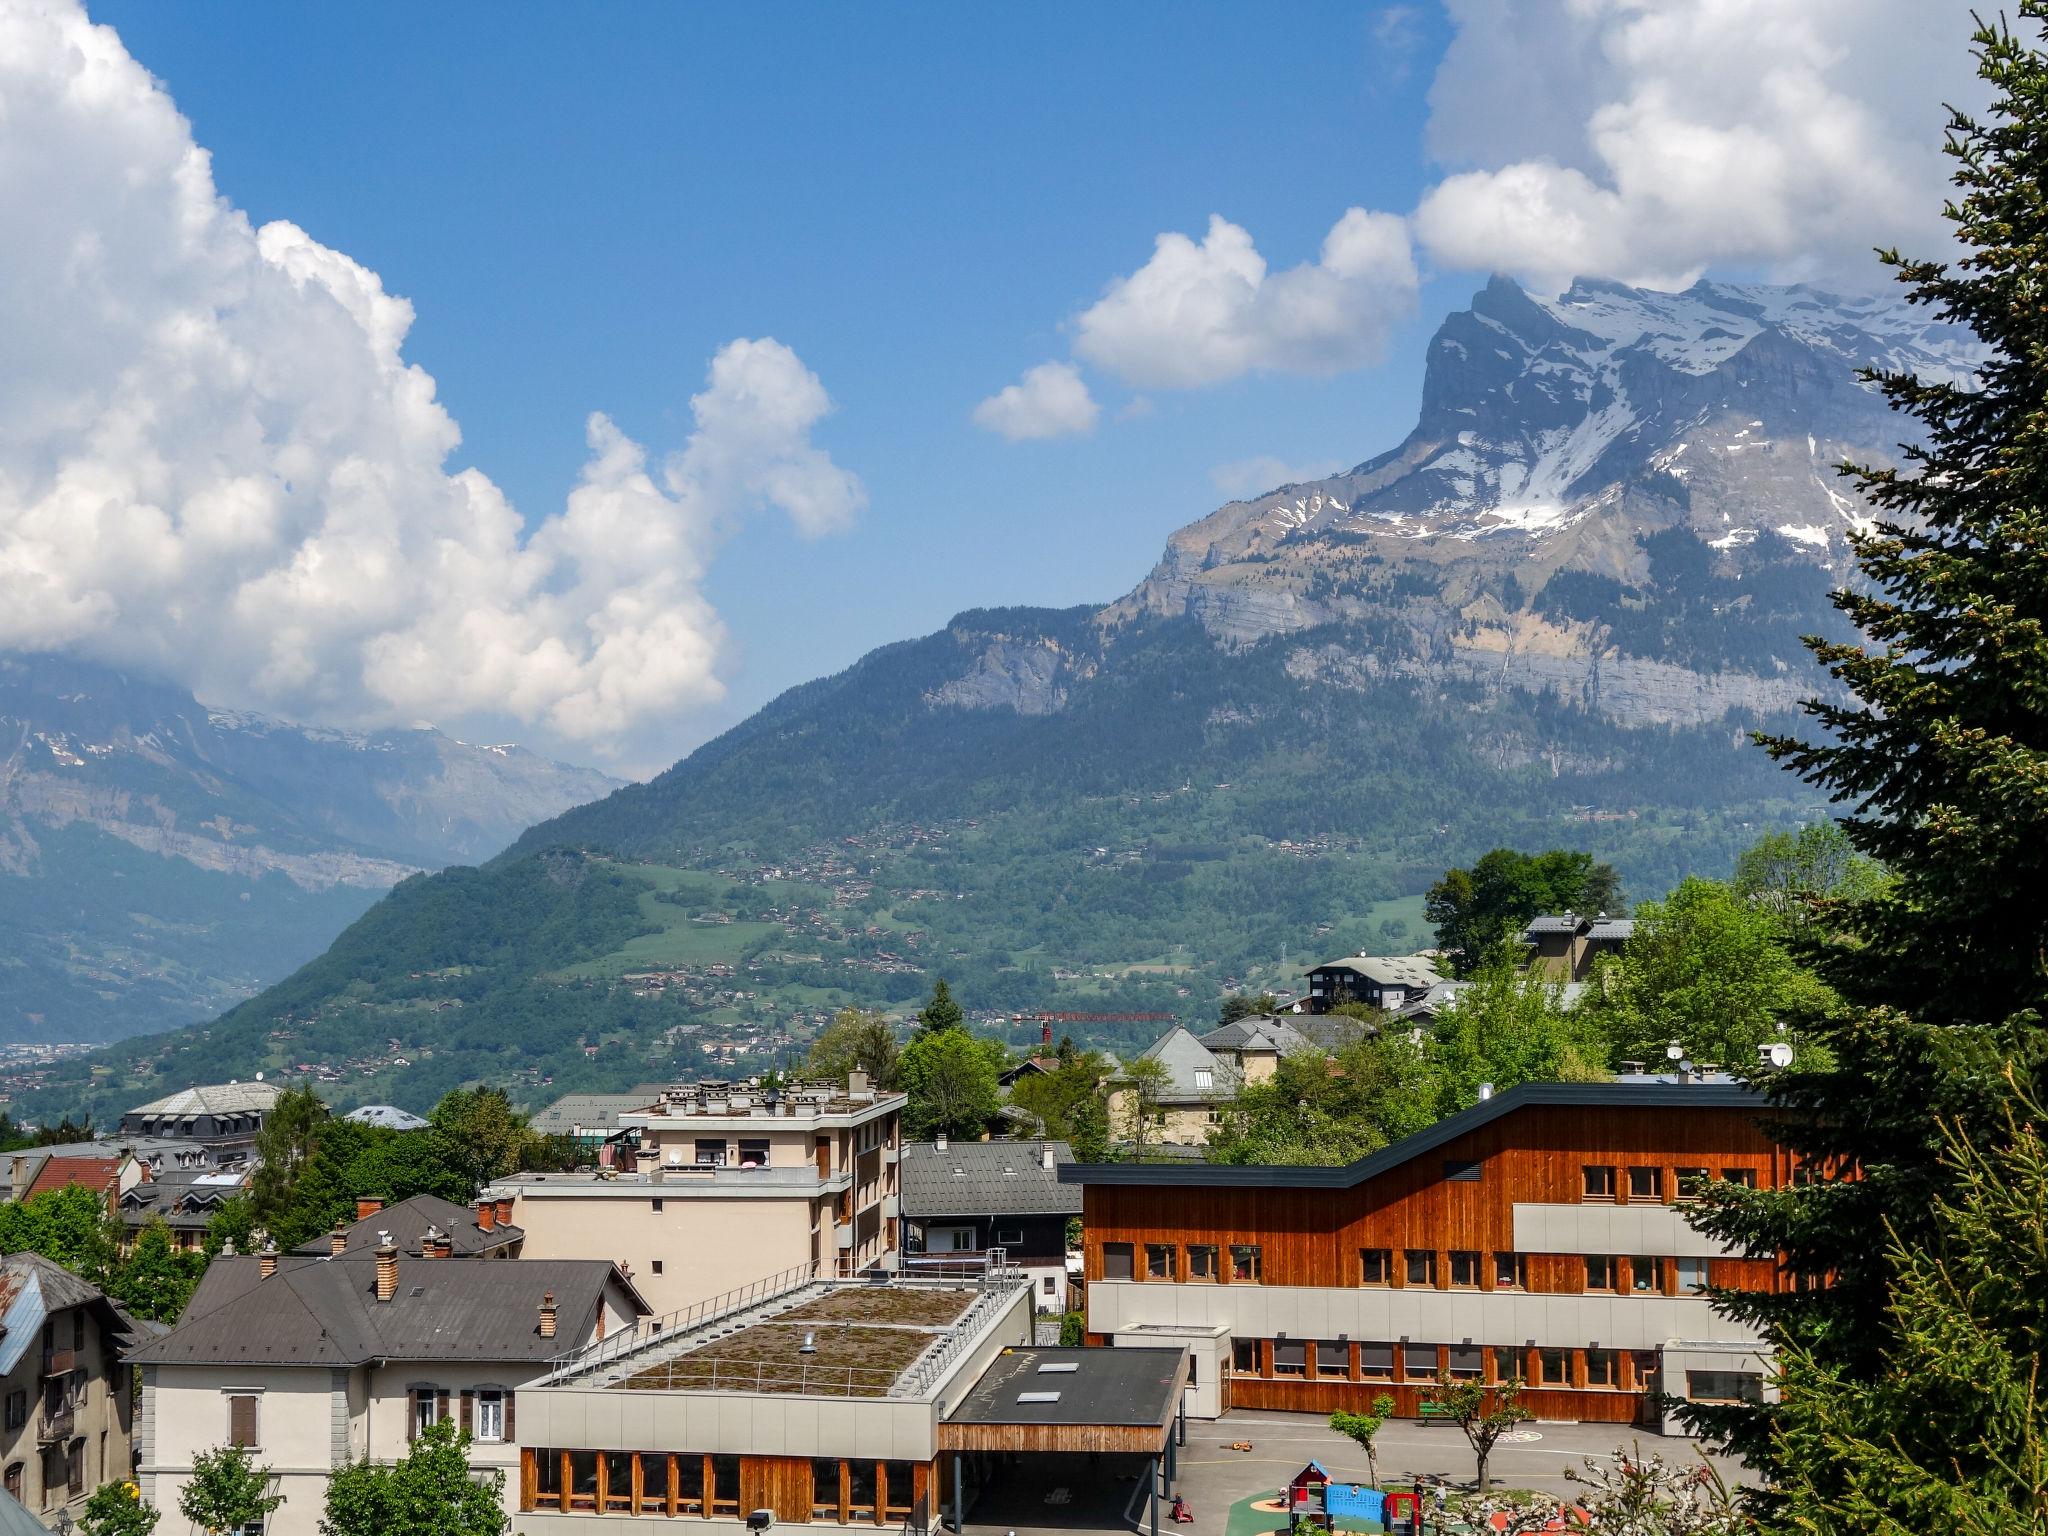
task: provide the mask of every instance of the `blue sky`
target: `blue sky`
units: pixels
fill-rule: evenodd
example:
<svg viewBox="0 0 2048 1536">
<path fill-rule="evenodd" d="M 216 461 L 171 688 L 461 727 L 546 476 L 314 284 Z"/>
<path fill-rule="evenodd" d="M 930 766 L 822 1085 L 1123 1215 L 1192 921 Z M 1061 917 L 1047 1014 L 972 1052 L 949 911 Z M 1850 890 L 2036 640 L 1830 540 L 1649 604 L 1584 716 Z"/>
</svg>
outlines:
<svg viewBox="0 0 2048 1536">
<path fill-rule="evenodd" d="M 1404 0 L 1284 5 L 298 6 L 27 0 L 0 12 L 0 214 L 15 237 L 1 262 L 0 649 L 60 648 L 168 673 L 210 701 L 349 726 L 422 721 L 638 773 L 657 768 L 783 689 L 978 605 L 1100 603 L 1139 581 L 1171 531 L 1280 477 L 1228 466 L 1345 467 L 1395 444 L 1413 422 L 1427 337 L 1495 269 L 1553 291 L 1578 274 L 1678 288 L 1703 273 L 1869 283 L 1872 243 L 1938 239 L 1941 102 L 1971 99 L 1965 0 Z"/>
<path fill-rule="evenodd" d="M 1420 13 L 1389 47 L 1376 12 L 1350 5 L 1059 7 L 977 12 L 973 28 L 942 8 L 664 7 L 505 11 L 475 7 L 168 7 L 152 2 L 94 6 L 169 89 L 213 159 L 218 188 L 259 222 L 284 217 L 371 268 L 418 309 L 406 354 L 432 373 L 465 438 L 454 460 L 480 465 L 531 515 L 558 507 L 583 463 L 582 416 L 600 408 L 651 449 L 680 442 L 706 360 L 727 337 L 770 334 L 797 350 L 837 402 L 816 436 L 867 485 L 871 503 L 852 532 L 806 541 L 777 521 L 754 522 L 720 554 L 706 587 L 737 637 L 729 700 L 705 721 L 737 719 L 774 692 L 978 605 L 1107 601 L 1139 580 L 1171 531 L 1225 500 L 1210 477 L 1217 465 L 1251 458 L 1352 463 L 1392 444 L 1411 425 L 1422 348 L 1438 314 L 1469 295 L 1463 273 L 1433 283 L 1381 366 L 1332 377 L 1252 376 L 1201 392 L 1147 391 L 1150 414 L 1103 422 L 1090 437 L 1012 444 L 971 424 L 974 404 L 1062 345 L 1061 323 L 1147 257 L 1158 230 L 1200 230 L 1213 212 L 1251 228 L 1275 267 L 1306 259 L 1348 205 L 1408 208 L 1423 186 L 1422 116 L 1442 23 Z M 1102 390 L 1110 418 L 1134 392 Z"/>
</svg>

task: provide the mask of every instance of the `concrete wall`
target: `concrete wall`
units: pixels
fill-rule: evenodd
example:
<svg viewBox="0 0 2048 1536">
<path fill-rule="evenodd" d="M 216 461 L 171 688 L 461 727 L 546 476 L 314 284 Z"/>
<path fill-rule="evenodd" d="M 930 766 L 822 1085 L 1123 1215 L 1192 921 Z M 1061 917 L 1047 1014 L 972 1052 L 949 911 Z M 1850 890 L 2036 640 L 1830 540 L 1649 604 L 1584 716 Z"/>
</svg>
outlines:
<svg viewBox="0 0 2048 1536">
<path fill-rule="evenodd" d="M 785 1270 L 811 1262 L 819 1252 L 812 1236 L 814 1201 L 806 1192 L 741 1199 L 694 1199 L 675 1186 L 636 1186 L 631 1194 L 614 1194 L 604 1185 L 591 1191 L 539 1195 L 521 1192 L 515 1203 L 514 1220 L 526 1232 L 522 1258 L 603 1258 L 630 1267 L 633 1282 L 658 1317 Z"/>
<path fill-rule="evenodd" d="M 1730 1346 L 1713 1347 L 1688 1341 L 1669 1345 L 1662 1351 L 1659 1362 L 1662 1390 L 1675 1400 L 1688 1396 L 1688 1374 L 1695 1371 L 1729 1371 L 1755 1374 L 1762 1378 L 1762 1396 L 1765 1401 L 1776 1402 L 1780 1395 L 1773 1379 L 1774 1361 L 1768 1350 Z M 1677 1414 L 1668 1410 L 1663 1417 L 1663 1432 L 1668 1435 L 1688 1435 L 1690 1431 Z"/>
<path fill-rule="evenodd" d="M 1235 1336 L 1334 1339 L 1342 1333 L 1356 1340 L 1520 1345 L 1531 1339 L 1546 1347 L 1656 1348 L 1673 1339 L 1749 1343 L 1754 1337 L 1747 1328 L 1717 1314 L 1705 1298 L 1598 1294 L 1570 1295 L 1405 1289 L 1288 1287 L 1245 1284 L 1217 1285 L 1097 1281 L 1088 1286 L 1089 1329 L 1099 1334 L 1116 1334 L 1144 1324 L 1226 1324 Z"/>
<path fill-rule="evenodd" d="M 679 1451 L 708 1454 L 809 1455 L 886 1460 L 931 1460 L 934 1416 L 929 1402 L 714 1392 L 647 1392 L 587 1387 L 552 1387 L 523 1393 L 518 1404 L 519 1443 L 523 1446 L 600 1450 Z"/>
<path fill-rule="evenodd" d="M 1591 1204 L 1549 1204 L 1516 1202 L 1513 1207 L 1513 1239 L 1516 1252 L 1606 1255 L 1646 1255 L 1697 1258 L 1741 1257 L 1738 1249 L 1691 1227 L 1686 1206 L 1644 1202 L 1621 1205 Z"/>
</svg>

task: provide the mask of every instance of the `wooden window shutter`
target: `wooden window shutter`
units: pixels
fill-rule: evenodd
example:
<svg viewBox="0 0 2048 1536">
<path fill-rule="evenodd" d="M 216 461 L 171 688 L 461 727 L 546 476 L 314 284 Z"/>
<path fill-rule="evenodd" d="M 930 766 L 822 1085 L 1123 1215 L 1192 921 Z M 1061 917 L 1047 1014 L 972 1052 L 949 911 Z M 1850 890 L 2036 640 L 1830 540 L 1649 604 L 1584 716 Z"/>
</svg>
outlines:
<svg viewBox="0 0 2048 1536">
<path fill-rule="evenodd" d="M 515 1396 L 514 1392 L 508 1390 L 503 1393 L 503 1439 L 508 1442 L 516 1442 L 516 1429 L 514 1412 Z M 673 1487 L 673 1473 L 671 1475 Z"/>
<path fill-rule="evenodd" d="M 252 1447 L 257 1445 L 256 1426 L 256 1398 L 252 1395 L 238 1395 L 230 1397 L 230 1442 L 237 1447 Z"/>
<path fill-rule="evenodd" d="M 408 1390 L 406 1394 L 407 1408 L 407 1418 L 406 1439 L 409 1444 L 416 1439 L 419 1431 L 418 1418 L 418 1397 L 416 1391 Z"/>
<path fill-rule="evenodd" d="M 472 1433 L 474 1428 L 474 1412 L 475 1394 L 473 1390 L 465 1389 L 460 1392 L 459 1411 L 459 1428 L 465 1433 Z"/>
<path fill-rule="evenodd" d="M 435 1417 L 437 1422 L 446 1421 L 450 1415 L 450 1394 L 446 1389 L 437 1391 Z"/>
</svg>

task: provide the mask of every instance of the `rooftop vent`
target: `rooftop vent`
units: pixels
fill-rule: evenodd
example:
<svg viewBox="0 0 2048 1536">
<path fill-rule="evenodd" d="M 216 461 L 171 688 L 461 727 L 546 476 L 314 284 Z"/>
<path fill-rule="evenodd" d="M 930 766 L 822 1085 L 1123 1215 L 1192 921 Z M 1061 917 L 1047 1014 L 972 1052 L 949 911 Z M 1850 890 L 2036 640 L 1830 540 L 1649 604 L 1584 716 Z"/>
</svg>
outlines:
<svg viewBox="0 0 2048 1536">
<path fill-rule="evenodd" d="M 1017 1400 L 1018 1404 L 1046 1404 L 1059 1402 L 1062 1394 L 1057 1391 L 1032 1391 L 1019 1393 Z"/>
<path fill-rule="evenodd" d="M 815 1332 L 806 1332 L 798 1353 L 805 1354 L 817 1354 L 817 1349 Z"/>
<path fill-rule="evenodd" d="M 1075 1373 L 1079 1370 L 1078 1362 L 1041 1362 L 1036 1368 L 1037 1374 L 1056 1374 Z"/>
</svg>

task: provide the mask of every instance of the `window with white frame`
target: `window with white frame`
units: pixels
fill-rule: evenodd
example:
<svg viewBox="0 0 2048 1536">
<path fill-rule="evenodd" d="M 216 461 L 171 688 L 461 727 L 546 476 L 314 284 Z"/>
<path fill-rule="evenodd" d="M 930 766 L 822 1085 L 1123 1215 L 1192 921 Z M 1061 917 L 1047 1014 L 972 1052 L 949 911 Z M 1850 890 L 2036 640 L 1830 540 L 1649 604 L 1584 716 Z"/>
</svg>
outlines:
<svg viewBox="0 0 2048 1536">
<path fill-rule="evenodd" d="M 497 1442 L 505 1439 L 504 1409 L 504 1392 L 499 1389 L 484 1388 L 478 1390 L 475 1396 L 473 1438 L 480 1442 Z"/>
</svg>

